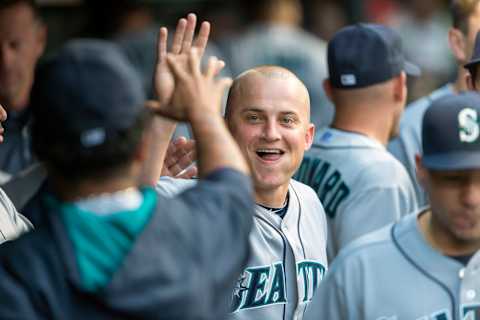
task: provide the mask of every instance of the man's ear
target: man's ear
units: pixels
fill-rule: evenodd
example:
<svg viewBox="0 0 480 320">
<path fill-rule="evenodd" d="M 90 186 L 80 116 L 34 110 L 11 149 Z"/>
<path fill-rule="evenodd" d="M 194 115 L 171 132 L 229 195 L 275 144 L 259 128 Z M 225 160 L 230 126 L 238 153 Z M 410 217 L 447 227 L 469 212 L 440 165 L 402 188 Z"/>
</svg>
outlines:
<svg viewBox="0 0 480 320">
<path fill-rule="evenodd" d="M 416 173 L 417 179 L 421 185 L 425 187 L 427 172 L 426 168 L 424 167 L 422 163 L 422 159 L 420 155 L 416 153 L 415 157 L 416 169 Z"/>
<path fill-rule="evenodd" d="M 468 90 L 472 91 L 476 89 L 475 88 L 474 79 L 473 79 L 471 74 L 470 71 L 466 71 L 468 72 L 465 75 L 465 82 Z"/>
<path fill-rule="evenodd" d="M 406 73 L 402 71 L 398 76 L 394 79 L 393 94 L 395 101 L 398 101 L 405 102 L 407 97 L 406 74 Z"/>
<path fill-rule="evenodd" d="M 312 123 L 311 122 L 308 126 L 306 133 L 306 144 L 305 151 L 309 150 L 311 147 L 311 146 L 313 143 L 315 132 L 315 125 Z"/>
<path fill-rule="evenodd" d="M 451 50 L 457 61 L 463 63 L 468 60 L 469 57 L 465 56 L 467 55 L 466 50 L 466 38 L 462 31 L 456 28 L 450 28 L 448 34 L 448 38 L 449 46 Z"/>
<path fill-rule="evenodd" d="M 332 97 L 332 87 L 330 82 L 328 78 L 326 78 L 323 82 L 323 86 L 325 93 L 331 102 L 332 100 L 333 102 Z"/>
</svg>

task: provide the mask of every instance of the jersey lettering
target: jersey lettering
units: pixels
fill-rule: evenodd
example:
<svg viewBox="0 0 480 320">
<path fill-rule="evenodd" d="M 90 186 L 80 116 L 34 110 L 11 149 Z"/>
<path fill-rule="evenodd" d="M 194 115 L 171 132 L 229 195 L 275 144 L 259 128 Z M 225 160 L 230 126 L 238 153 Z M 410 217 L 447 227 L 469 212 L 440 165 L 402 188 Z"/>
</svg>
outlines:
<svg viewBox="0 0 480 320">
<path fill-rule="evenodd" d="M 461 142 L 471 143 L 475 142 L 478 138 L 480 134 L 480 129 L 478 121 L 478 115 L 476 110 L 469 108 L 465 108 L 459 112 L 458 116 L 459 128 L 459 137 Z"/>
<path fill-rule="evenodd" d="M 347 198 L 350 193 L 350 189 L 349 188 L 342 179 L 342 175 L 339 171 L 332 167 L 330 163 L 314 157 L 305 156 L 299 169 L 295 175 L 294 178 L 308 185 L 314 189 L 323 205 L 326 213 L 330 218 L 334 218 L 340 204 Z"/>
<path fill-rule="evenodd" d="M 287 296 L 285 284 L 286 280 L 284 266 L 282 262 L 278 262 L 272 265 L 246 268 L 242 275 L 238 280 L 232 296 L 231 308 L 231 312 L 235 312 L 247 309 L 257 308 L 277 304 L 283 304 L 287 303 Z M 304 292 L 299 292 L 299 296 L 303 293 L 303 302 L 307 303 L 312 300 L 314 294 L 325 274 L 326 270 L 325 266 L 318 262 L 309 260 L 297 262 L 296 270 L 297 282 L 303 283 Z"/>
<path fill-rule="evenodd" d="M 284 269 L 283 263 L 279 262 L 269 266 L 264 266 L 247 268 L 239 279 L 233 292 L 231 310 L 234 312 L 244 309 L 248 309 L 281 303 L 286 303 L 285 280 Z"/>
<path fill-rule="evenodd" d="M 297 263 L 297 273 L 298 277 L 302 276 L 304 287 L 304 293 L 303 302 L 307 302 L 311 301 L 319 285 L 325 274 L 325 267 L 321 264 L 315 261 L 309 261 L 308 260 Z"/>
<path fill-rule="evenodd" d="M 471 305 L 466 305 L 462 306 L 461 319 L 464 320 L 480 320 L 480 304 L 473 304 Z"/>
</svg>

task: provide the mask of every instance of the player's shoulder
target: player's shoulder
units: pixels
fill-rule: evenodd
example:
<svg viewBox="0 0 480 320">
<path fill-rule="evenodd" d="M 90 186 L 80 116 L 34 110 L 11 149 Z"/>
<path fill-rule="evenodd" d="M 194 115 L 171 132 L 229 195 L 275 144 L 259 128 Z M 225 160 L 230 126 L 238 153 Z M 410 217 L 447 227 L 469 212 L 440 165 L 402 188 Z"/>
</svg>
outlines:
<svg viewBox="0 0 480 320">
<path fill-rule="evenodd" d="M 366 187 L 372 183 L 372 182 L 376 184 L 381 183 L 386 186 L 393 186 L 409 184 L 410 182 L 410 178 L 405 168 L 392 154 L 385 150 L 373 152 L 371 154 L 371 161 L 364 163 L 363 169 L 359 171 L 358 182 L 359 183 Z"/>
<path fill-rule="evenodd" d="M 388 252 L 396 250 L 391 235 L 393 224 L 390 224 L 377 230 L 364 235 L 356 239 L 340 250 L 339 254 L 335 258 L 333 264 L 331 265 L 330 272 L 334 272 L 338 268 L 348 268 L 353 264 L 357 264 L 363 261 L 370 261 L 380 256 L 387 256 Z"/>
<path fill-rule="evenodd" d="M 405 110 L 402 115 L 400 125 L 401 129 L 406 126 L 413 126 L 417 124 L 421 123 L 425 111 L 429 108 L 433 101 L 439 98 L 448 94 L 453 93 L 453 90 L 451 84 L 446 84 L 429 94 L 414 101 L 407 105 Z"/>
</svg>

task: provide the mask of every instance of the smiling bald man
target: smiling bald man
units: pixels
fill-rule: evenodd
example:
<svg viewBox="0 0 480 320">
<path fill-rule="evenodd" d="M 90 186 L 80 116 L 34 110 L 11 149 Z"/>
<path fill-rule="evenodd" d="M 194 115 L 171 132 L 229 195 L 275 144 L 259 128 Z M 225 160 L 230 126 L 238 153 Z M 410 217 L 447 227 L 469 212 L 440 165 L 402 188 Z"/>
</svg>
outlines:
<svg viewBox="0 0 480 320">
<path fill-rule="evenodd" d="M 253 228 L 250 237 L 251 256 L 236 284 L 232 295 L 230 319 L 302 319 L 306 308 L 327 269 L 326 246 L 327 233 L 325 213 L 314 191 L 309 187 L 292 179 L 294 173 L 300 165 L 305 151 L 309 149 L 313 141 L 314 125 L 310 123 L 310 106 L 308 92 L 303 83 L 289 70 L 274 66 L 262 66 L 244 72 L 236 78 L 230 90 L 225 115 L 227 125 L 251 168 L 255 191 L 256 209 Z M 173 194 L 191 185 L 192 181 L 167 178 L 162 178 L 157 186 L 160 192 Z"/>
</svg>

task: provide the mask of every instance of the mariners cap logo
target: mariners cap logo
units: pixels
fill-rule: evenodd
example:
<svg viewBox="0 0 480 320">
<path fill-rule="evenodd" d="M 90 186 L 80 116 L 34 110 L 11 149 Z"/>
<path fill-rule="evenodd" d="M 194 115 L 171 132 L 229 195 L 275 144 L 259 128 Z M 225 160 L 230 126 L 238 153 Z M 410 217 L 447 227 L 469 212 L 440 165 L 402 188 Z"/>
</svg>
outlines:
<svg viewBox="0 0 480 320">
<path fill-rule="evenodd" d="M 356 80 L 356 76 L 353 74 L 344 74 L 342 75 L 340 80 L 342 85 L 347 86 L 352 86 L 356 85 L 357 81 Z"/>
<path fill-rule="evenodd" d="M 458 113 L 459 133 L 459 138 L 461 142 L 469 143 L 473 143 L 479 138 L 480 134 L 480 127 L 478 121 L 478 114 L 476 110 L 471 108 L 464 108 Z"/>
</svg>

